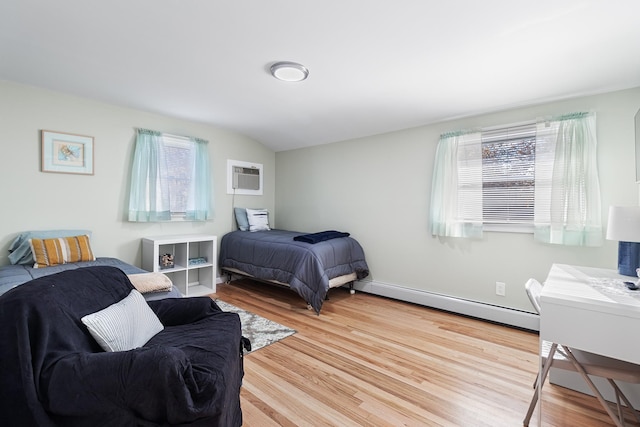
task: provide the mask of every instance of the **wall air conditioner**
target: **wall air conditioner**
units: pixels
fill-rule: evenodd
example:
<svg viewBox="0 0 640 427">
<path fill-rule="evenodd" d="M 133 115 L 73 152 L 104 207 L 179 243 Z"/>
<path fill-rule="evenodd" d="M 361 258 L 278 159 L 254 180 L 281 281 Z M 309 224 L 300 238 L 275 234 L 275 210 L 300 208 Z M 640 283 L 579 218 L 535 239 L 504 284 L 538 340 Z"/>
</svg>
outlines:
<svg viewBox="0 0 640 427">
<path fill-rule="evenodd" d="M 263 165 L 261 164 L 227 159 L 227 193 L 239 195 L 263 195 Z"/>
<path fill-rule="evenodd" d="M 260 170 L 256 168 L 235 166 L 233 168 L 233 181 L 232 185 L 234 189 L 251 190 L 260 190 Z"/>
</svg>

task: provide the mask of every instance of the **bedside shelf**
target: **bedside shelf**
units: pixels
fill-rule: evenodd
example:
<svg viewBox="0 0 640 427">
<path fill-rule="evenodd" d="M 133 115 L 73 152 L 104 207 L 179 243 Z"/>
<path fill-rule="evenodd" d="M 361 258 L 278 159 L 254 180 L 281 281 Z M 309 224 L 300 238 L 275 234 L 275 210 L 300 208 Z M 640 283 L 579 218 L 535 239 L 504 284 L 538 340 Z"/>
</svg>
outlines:
<svg viewBox="0 0 640 427">
<path fill-rule="evenodd" d="M 160 272 L 168 276 L 184 296 L 200 296 L 215 293 L 216 289 L 217 254 L 217 237 L 213 235 L 177 235 L 175 236 L 155 236 L 142 239 L 142 269 L 152 272 Z M 174 266 L 170 268 L 160 268 L 160 257 L 165 254 L 172 254 Z M 206 262 L 195 264 L 190 264 L 189 259 L 204 258 Z"/>
</svg>

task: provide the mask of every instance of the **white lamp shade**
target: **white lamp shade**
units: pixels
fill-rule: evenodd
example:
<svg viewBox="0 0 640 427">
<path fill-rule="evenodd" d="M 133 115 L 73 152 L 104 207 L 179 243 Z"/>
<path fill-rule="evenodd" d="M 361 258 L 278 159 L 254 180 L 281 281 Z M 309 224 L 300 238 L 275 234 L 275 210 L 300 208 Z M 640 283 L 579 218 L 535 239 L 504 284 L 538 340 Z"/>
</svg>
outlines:
<svg viewBox="0 0 640 427">
<path fill-rule="evenodd" d="M 611 206 L 610 205 L 606 238 L 609 240 L 613 240 L 625 242 L 640 242 L 640 206 Z"/>
</svg>

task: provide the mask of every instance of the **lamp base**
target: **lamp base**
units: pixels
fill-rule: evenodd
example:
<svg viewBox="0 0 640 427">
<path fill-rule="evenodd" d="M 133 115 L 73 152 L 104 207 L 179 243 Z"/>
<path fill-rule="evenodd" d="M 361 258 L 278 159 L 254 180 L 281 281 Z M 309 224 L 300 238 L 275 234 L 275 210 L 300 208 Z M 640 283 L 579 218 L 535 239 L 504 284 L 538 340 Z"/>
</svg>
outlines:
<svg viewBox="0 0 640 427">
<path fill-rule="evenodd" d="M 618 270 L 619 274 L 629 276 L 638 277 L 636 269 L 640 267 L 640 243 L 632 242 L 626 242 L 620 241 L 618 249 Z"/>
</svg>

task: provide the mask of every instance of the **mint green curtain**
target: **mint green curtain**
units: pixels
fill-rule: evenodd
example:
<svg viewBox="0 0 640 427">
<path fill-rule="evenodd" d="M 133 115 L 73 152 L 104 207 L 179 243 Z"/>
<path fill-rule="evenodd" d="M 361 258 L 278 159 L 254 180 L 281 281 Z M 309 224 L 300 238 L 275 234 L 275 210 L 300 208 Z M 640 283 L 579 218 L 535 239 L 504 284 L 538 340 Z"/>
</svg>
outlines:
<svg viewBox="0 0 640 427">
<path fill-rule="evenodd" d="M 169 189 L 167 161 L 162 133 L 138 128 L 132 168 L 128 220 L 134 222 L 154 222 L 171 220 L 171 195 Z M 188 138 L 191 145 L 191 154 L 190 158 L 191 172 L 184 219 L 192 221 L 204 221 L 211 218 L 212 190 L 211 184 L 208 148 L 208 141 L 196 138 Z"/>
<path fill-rule="evenodd" d="M 536 142 L 536 179 L 534 221 L 534 239 L 543 243 L 585 246 L 600 246 L 603 242 L 600 190 L 597 165 L 596 116 L 591 113 L 573 113 L 538 123 Z"/>
<path fill-rule="evenodd" d="M 166 161 L 162 147 L 161 132 L 138 128 L 132 168 L 128 217 L 130 221 L 147 222 L 166 221 L 171 220 L 170 202 L 166 178 Z"/>
<path fill-rule="evenodd" d="M 205 221 L 211 217 L 211 206 L 212 202 L 211 198 L 212 192 L 210 174 L 208 147 L 208 141 L 196 138 L 190 138 L 195 147 L 194 154 L 195 152 L 193 167 L 193 177 L 191 181 L 185 219 L 195 221 Z"/>
<path fill-rule="evenodd" d="M 441 135 L 436 152 L 433 175 L 429 221 L 431 234 L 435 236 L 460 237 L 482 237 L 482 157 L 481 136 L 480 132 L 454 132 Z"/>
</svg>

